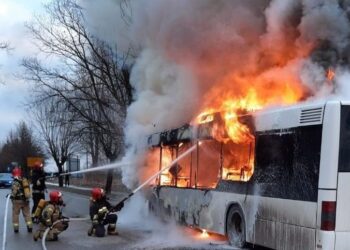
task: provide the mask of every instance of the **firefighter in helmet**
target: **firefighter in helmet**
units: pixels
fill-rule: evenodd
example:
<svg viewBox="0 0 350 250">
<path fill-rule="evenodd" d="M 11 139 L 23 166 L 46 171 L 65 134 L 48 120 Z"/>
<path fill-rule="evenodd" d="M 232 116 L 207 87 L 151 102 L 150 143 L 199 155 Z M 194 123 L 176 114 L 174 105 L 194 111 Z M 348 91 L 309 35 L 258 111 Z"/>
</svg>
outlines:
<svg viewBox="0 0 350 250">
<path fill-rule="evenodd" d="M 45 174 L 43 170 L 43 165 L 41 162 L 37 161 L 34 164 L 32 172 L 32 195 L 33 201 L 32 214 L 32 218 L 34 218 L 34 214 L 36 210 L 38 204 L 41 199 L 45 199 L 45 192 L 46 188 L 45 179 Z"/>
<path fill-rule="evenodd" d="M 12 175 L 14 179 L 12 185 L 11 199 L 12 201 L 12 221 L 15 234 L 19 232 L 19 214 L 21 210 L 26 222 L 28 232 L 32 232 L 32 220 L 30 215 L 30 211 L 29 200 L 31 196 L 29 184 L 28 180 L 22 176 L 22 172 L 20 168 L 17 167 L 12 170 Z"/>
<path fill-rule="evenodd" d="M 108 225 L 107 230 L 108 235 L 118 235 L 118 232 L 116 231 L 117 215 L 114 213 L 121 210 L 123 206 L 123 203 L 119 204 L 113 207 L 108 201 L 104 191 L 102 188 L 93 188 L 91 192 L 90 205 L 90 215 L 92 222 L 92 226 L 88 231 L 88 235 L 90 236 L 94 235 L 98 237 L 105 237 L 105 225 L 109 224 Z"/>
<path fill-rule="evenodd" d="M 68 227 L 68 219 L 62 216 L 61 206 L 65 206 L 64 205 L 62 197 L 62 193 L 58 191 L 52 191 L 48 194 L 50 199 L 45 206 L 42 211 L 39 220 L 40 222 L 39 229 L 34 233 L 33 238 L 36 242 L 40 238 L 42 238 L 44 233 L 47 228 L 50 228 L 46 239 L 50 241 L 54 241 L 58 240 L 58 236 L 61 232 L 65 231 Z"/>
</svg>

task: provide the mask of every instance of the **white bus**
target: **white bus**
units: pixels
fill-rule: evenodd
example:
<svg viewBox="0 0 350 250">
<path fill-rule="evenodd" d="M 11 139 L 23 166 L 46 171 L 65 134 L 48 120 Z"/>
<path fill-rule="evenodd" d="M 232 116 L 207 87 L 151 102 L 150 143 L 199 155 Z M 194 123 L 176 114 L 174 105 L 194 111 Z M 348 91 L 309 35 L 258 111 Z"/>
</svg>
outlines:
<svg viewBox="0 0 350 250">
<path fill-rule="evenodd" d="M 217 114 L 206 122 L 196 128 L 186 125 L 180 128 L 151 135 L 147 140 L 150 147 L 147 165 L 159 168 L 165 167 L 170 161 L 200 140 L 201 145 L 167 172 L 160 175 L 149 200 L 150 208 L 160 215 L 172 217 L 184 225 L 191 226 L 227 236 L 229 243 L 235 246 L 242 247 L 249 243 L 275 249 L 350 249 L 350 103 L 335 101 L 320 103 L 304 104 L 258 112 L 241 116 L 240 121 L 249 127 L 255 138 L 248 144 L 236 144 L 231 141 L 219 142 L 211 136 L 219 119 Z"/>
</svg>

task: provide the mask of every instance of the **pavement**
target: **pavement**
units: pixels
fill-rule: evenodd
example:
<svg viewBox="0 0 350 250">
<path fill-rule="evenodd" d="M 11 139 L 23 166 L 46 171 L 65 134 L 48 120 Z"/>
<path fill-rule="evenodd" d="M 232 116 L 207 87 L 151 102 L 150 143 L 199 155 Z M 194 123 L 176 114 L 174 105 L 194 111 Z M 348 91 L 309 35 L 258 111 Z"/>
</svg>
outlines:
<svg viewBox="0 0 350 250">
<path fill-rule="evenodd" d="M 235 249 L 228 245 L 226 239 L 222 237 L 216 236 L 203 237 L 201 232 L 195 230 L 169 223 L 165 224 L 148 213 L 147 203 L 141 194 L 135 194 L 130 200 L 126 202 L 122 211 L 118 213 L 118 220 L 117 229 L 120 235 L 116 236 L 107 236 L 102 238 L 90 237 L 86 234 L 91 222 L 89 220 L 81 221 L 71 221 L 68 229 L 60 234 L 58 242 L 47 242 L 46 246 L 48 250 L 60 250 L 97 249 L 101 250 L 108 249 L 128 249 L 135 250 L 139 249 L 146 250 L 173 250 L 177 249 L 185 250 L 189 249 L 193 250 L 202 249 Z M 58 189 L 62 191 L 66 206 L 63 210 L 63 215 L 72 218 L 88 218 L 88 212 L 90 188 L 77 187 L 73 186 L 60 188 L 54 184 L 49 184 L 49 189 Z M 28 250 L 41 249 L 41 241 L 34 242 L 32 238 L 32 234 L 26 232 L 26 227 L 22 215 L 20 219 L 20 231 L 17 235 L 12 230 L 11 215 L 12 206 L 10 203 L 9 208 L 7 228 L 6 247 L 5 249 L 10 250 L 24 249 Z M 120 192 L 112 192 L 111 196 L 111 203 L 115 202 L 125 197 L 126 193 Z M 0 224 L 3 225 L 4 218 L 5 202 L 0 203 Z M 9 189 L 0 189 L 0 198 L 4 201 Z M 1 225 L 0 232 L 0 242 L 3 243 L 3 228 Z"/>
</svg>

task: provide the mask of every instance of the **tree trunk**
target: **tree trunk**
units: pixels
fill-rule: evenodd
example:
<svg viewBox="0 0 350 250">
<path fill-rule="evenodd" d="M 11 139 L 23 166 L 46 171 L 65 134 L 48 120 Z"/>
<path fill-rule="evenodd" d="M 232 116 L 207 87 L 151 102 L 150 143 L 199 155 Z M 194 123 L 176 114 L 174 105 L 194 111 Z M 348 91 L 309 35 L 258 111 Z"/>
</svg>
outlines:
<svg viewBox="0 0 350 250">
<path fill-rule="evenodd" d="M 58 179 L 59 183 L 59 187 L 63 187 L 64 182 L 63 181 L 63 176 L 60 175 L 64 172 L 63 171 L 62 165 L 58 165 L 59 176 Z"/>
<path fill-rule="evenodd" d="M 106 193 L 109 194 L 111 193 L 113 178 L 113 169 L 109 169 L 111 170 L 108 170 L 106 182 L 105 189 Z"/>
</svg>

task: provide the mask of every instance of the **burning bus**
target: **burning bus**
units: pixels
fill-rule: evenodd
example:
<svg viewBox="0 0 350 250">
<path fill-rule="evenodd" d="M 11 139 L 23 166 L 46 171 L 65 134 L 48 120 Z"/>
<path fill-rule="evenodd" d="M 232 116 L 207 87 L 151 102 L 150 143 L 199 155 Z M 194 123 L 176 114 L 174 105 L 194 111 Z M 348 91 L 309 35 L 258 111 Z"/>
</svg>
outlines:
<svg viewBox="0 0 350 250">
<path fill-rule="evenodd" d="M 196 144 L 195 150 L 160 174 L 156 180 L 149 202 L 150 209 L 164 218 L 172 217 L 182 224 L 227 236 L 230 245 L 243 247 L 247 242 L 275 249 L 347 249 L 350 232 L 350 217 L 348 216 L 350 180 L 350 103 L 337 101 L 325 101 L 314 103 L 303 103 L 291 106 L 254 111 L 238 110 L 234 114 L 230 113 L 210 112 L 200 115 L 196 121 L 178 128 L 150 135 L 148 139 L 149 150 L 146 165 L 154 170 L 159 170 L 169 165 L 176 158 L 191 147 Z"/>
</svg>

